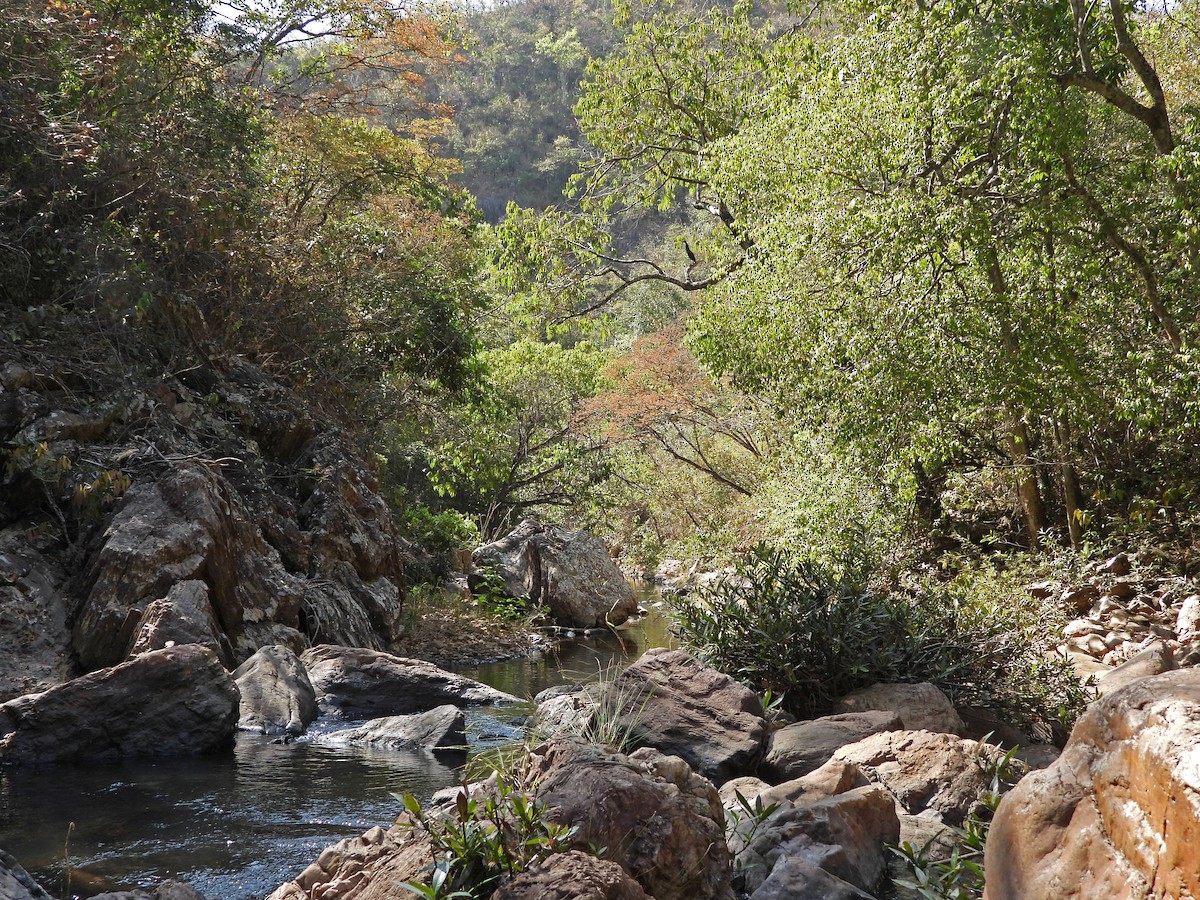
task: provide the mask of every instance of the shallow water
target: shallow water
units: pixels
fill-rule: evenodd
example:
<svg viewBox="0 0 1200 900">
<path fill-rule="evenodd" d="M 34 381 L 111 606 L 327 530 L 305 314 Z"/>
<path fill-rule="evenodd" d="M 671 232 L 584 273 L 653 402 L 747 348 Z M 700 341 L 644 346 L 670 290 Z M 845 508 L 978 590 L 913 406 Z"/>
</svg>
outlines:
<svg viewBox="0 0 1200 900">
<path fill-rule="evenodd" d="M 462 780 L 462 768 L 442 763 L 430 755 L 315 745 L 303 740 L 283 745 L 258 735 L 240 734 L 233 752 L 215 756 L 101 765 L 0 769 L 0 843 L 55 896 L 86 895 L 104 890 L 151 886 L 169 877 L 186 881 L 211 900 L 262 898 L 313 861 L 323 847 L 377 825 L 391 825 L 400 807 L 393 795 L 411 792 L 423 802 L 437 790 Z M 528 699 L 549 686 L 595 679 L 633 662 L 647 647 L 671 645 L 667 621 L 653 614 L 619 633 L 565 641 L 539 659 L 502 662 L 464 671 L 468 676 Z M 530 707 L 468 711 L 468 734 L 473 753 L 521 739 L 521 719 Z M 64 879 L 64 859 L 74 868 L 69 894 Z"/>
</svg>

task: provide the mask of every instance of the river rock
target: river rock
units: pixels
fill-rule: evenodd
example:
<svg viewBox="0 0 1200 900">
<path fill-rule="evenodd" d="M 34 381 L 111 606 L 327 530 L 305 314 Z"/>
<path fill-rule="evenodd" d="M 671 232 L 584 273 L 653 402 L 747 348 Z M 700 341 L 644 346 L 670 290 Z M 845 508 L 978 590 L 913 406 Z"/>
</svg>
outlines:
<svg viewBox="0 0 1200 900">
<path fill-rule="evenodd" d="M 207 586 L 203 581 L 190 580 L 177 583 L 171 587 L 165 598 L 153 601 L 146 608 L 134 630 L 134 637 L 128 657 L 174 645 L 194 643 L 209 647 L 227 666 L 231 664 L 231 655 L 215 618 Z"/>
<path fill-rule="evenodd" d="M 50 894 L 46 892 L 10 854 L 0 848 L 0 898 L 7 900 L 53 900 Z"/>
<path fill-rule="evenodd" d="M 801 777 L 772 786 L 768 786 L 756 796 L 765 805 L 777 803 L 790 803 L 798 806 L 830 798 L 870 783 L 857 765 L 835 757 L 817 769 Z"/>
<path fill-rule="evenodd" d="M 447 704 L 463 706 L 521 703 L 520 699 L 473 680 L 448 672 L 424 661 L 393 656 L 379 651 L 330 645 L 320 645 L 305 652 L 301 658 L 307 668 L 322 713 L 347 718 L 372 718 L 428 711 Z"/>
<path fill-rule="evenodd" d="M 817 769 L 830 759 L 838 749 L 873 734 L 902 729 L 901 719 L 895 713 L 879 710 L 870 710 L 862 712 L 838 714 L 800 722 L 782 728 L 771 734 L 760 773 L 767 780 L 777 783 L 799 777 Z"/>
<path fill-rule="evenodd" d="M 509 594 L 514 597 L 528 596 L 532 604 L 546 606 L 559 624 L 578 627 L 613 626 L 621 624 L 637 610 L 636 596 L 600 540 L 589 534 L 526 520 L 507 536 L 477 549 L 474 558 L 477 568 L 494 570 L 502 579 Z"/>
<path fill-rule="evenodd" d="M 603 688 L 595 685 L 566 692 L 551 694 L 543 699 L 538 694 L 538 707 L 527 723 L 528 731 L 540 741 L 562 737 L 591 735 L 601 701 L 600 697 Z"/>
<path fill-rule="evenodd" d="M 795 900 L 800 897 L 806 900 L 876 900 L 873 896 L 801 857 L 785 857 L 779 859 L 764 882 L 750 895 L 749 900 Z"/>
<path fill-rule="evenodd" d="M 19 529 L 0 530 L 0 702 L 45 689 L 69 680 L 74 674 L 70 651 L 71 636 L 67 621 L 69 602 L 62 589 L 68 577 L 61 564 L 39 551 Z"/>
<path fill-rule="evenodd" d="M 902 727 L 907 730 L 922 730 L 959 735 L 963 734 L 965 726 L 958 713 L 943 692 L 934 685 L 928 683 L 910 684 L 879 683 L 844 696 L 833 709 L 835 713 L 861 712 L 868 710 L 882 710 L 895 713 L 900 719 Z"/>
<path fill-rule="evenodd" d="M 445 705 L 423 713 L 386 717 L 370 720 L 358 728 L 327 732 L 314 739 L 315 743 L 334 745 L 354 745 L 371 746 L 392 750 L 410 750 L 466 752 L 467 744 L 464 713 L 455 706 Z"/>
<path fill-rule="evenodd" d="M 242 622 L 273 621 L 294 627 L 297 623 L 302 585 L 281 566 L 277 552 L 270 548 L 231 488 L 201 465 L 179 464 L 153 483 L 134 484 L 104 535 L 104 543 L 90 567 L 90 589 L 74 629 L 75 648 L 84 668 L 90 670 L 120 662 L 134 639 L 134 630 L 147 606 L 181 581 L 198 580 L 206 582 L 215 614 L 224 632 L 236 641 Z"/>
<path fill-rule="evenodd" d="M 730 778 L 754 771 L 764 752 L 768 729 L 759 697 L 747 687 L 680 650 L 652 648 L 620 675 L 614 686 L 626 712 L 622 720 L 634 742 L 684 759 L 692 768 L 718 785 Z"/>
<path fill-rule="evenodd" d="M 763 885 L 777 864 L 784 858 L 800 858 L 869 893 L 880 884 L 886 870 L 885 844 L 895 844 L 899 837 L 899 824 L 894 801 L 888 792 L 876 786 L 855 789 L 818 802 L 797 806 L 786 803 L 760 823 L 748 837 L 735 832 L 730 836 L 729 846 L 740 867 L 740 877 L 745 890 L 752 893 Z"/>
<path fill-rule="evenodd" d="M 429 836 L 421 829 L 398 824 L 386 830 L 377 825 L 358 837 L 343 840 L 325 849 L 318 858 L 293 880 L 278 887 L 267 900 L 313 900 L 317 898 L 344 900 L 388 900 L 417 895 L 401 886 L 407 882 L 427 884 L 434 852 Z"/>
<path fill-rule="evenodd" d="M 1200 637 L 1200 594 L 1191 594 L 1184 599 L 1176 615 L 1175 630 L 1181 643 L 1187 643 Z"/>
<path fill-rule="evenodd" d="M 1138 680 L 1096 701 L 1078 721 L 1060 758 L 1049 768 L 1028 774 L 1000 803 L 986 844 L 986 897 L 990 900 L 1080 900 L 1105 897 L 1179 898 L 1200 896 L 1200 717 L 1200 669 L 1182 669 Z"/>
<path fill-rule="evenodd" d="M 232 673 L 239 689 L 240 699 L 238 728 L 267 734 L 284 733 L 301 735 L 318 716 L 316 695 L 305 666 L 292 650 L 283 645 L 270 645 L 261 648 Z"/>
<path fill-rule="evenodd" d="M 39 694 L 23 696 L 0 705 L 0 763 L 18 764 L 117 759 L 130 756 L 183 756 L 213 751 L 229 746 L 235 732 L 238 713 L 238 688 L 210 649 L 193 644 L 151 651 L 109 669 L 99 670 Z"/>
<path fill-rule="evenodd" d="M 948 824 L 959 825 L 971 811 L 982 811 L 982 796 L 991 789 L 992 775 L 984 768 L 987 764 L 998 765 L 1005 753 L 995 746 L 946 734 L 923 731 L 895 731 L 873 735 L 835 751 L 834 759 L 854 764 L 867 779 L 887 789 L 896 799 L 902 812 L 933 814 Z M 1024 766 L 1014 762 L 1020 772 Z"/>
<path fill-rule="evenodd" d="M 654 900 L 617 863 L 578 851 L 553 854 L 542 863 L 521 873 L 493 893 L 491 900 Z"/>
<path fill-rule="evenodd" d="M 531 773 L 535 779 L 535 795 L 547 808 L 549 817 L 560 824 L 579 827 L 572 840 L 575 850 L 599 845 L 606 848 L 605 858 L 621 865 L 655 900 L 733 900 L 728 875 L 730 861 L 724 837 L 724 815 L 716 789 L 679 759 L 645 747 L 628 756 L 576 739 L 563 739 L 533 749 L 531 756 Z"/>
</svg>

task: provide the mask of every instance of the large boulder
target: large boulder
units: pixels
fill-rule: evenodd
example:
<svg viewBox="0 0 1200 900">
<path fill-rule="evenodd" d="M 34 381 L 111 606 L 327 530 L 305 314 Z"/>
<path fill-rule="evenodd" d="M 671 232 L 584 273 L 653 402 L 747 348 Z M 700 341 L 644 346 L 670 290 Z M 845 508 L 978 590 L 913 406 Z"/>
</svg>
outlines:
<svg viewBox="0 0 1200 900">
<path fill-rule="evenodd" d="M 305 631 L 314 643 L 360 646 L 382 650 L 388 648 L 402 637 L 404 632 L 403 599 L 395 583 L 384 577 L 364 582 L 349 563 L 337 560 L 331 566 L 328 576 L 309 581 L 304 585 L 300 616 Z"/>
<path fill-rule="evenodd" d="M 231 660 L 230 648 L 216 621 L 206 584 L 202 581 L 188 580 L 172 585 L 165 598 L 150 603 L 136 625 L 129 656 L 174 645 L 194 643 L 208 647 L 228 666 Z"/>
<path fill-rule="evenodd" d="M 51 895 L 45 891 L 11 855 L 0 848 L 0 898 L 7 900 L 52 900 Z"/>
<path fill-rule="evenodd" d="M 948 734 L 923 731 L 895 731 L 873 735 L 835 751 L 834 760 L 853 764 L 867 779 L 884 787 L 895 797 L 903 813 L 935 815 L 948 824 L 959 825 L 970 812 L 982 812 L 982 796 L 991 790 L 993 774 L 1003 759 L 1005 753 L 995 746 Z M 1015 760 L 1012 765 L 1022 768 Z"/>
<path fill-rule="evenodd" d="M 1051 766 L 1028 775 L 1001 801 L 986 845 L 987 899 L 995 900 L 1069 900 L 1099 897 L 1177 898 L 1200 896 L 1200 706 L 1200 669 L 1188 668 L 1138 680 L 1096 701 L 1076 725 L 1060 758 Z"/>
<path fill-rule="evenodd" d="M 423 713 L 379 718 L 368 721 L 360 727 L 324 733 L 315 739 L 315 743 L 346 746 L 351 745 L 370 746 L 391 750 L 409 750 L 465 753 L 467 748 L 464 713 L 450 704 Z"/>
<path fill-rule="evenodd" d="M 302 590 L 299 581 L 283 569 L 276 551 L 269 547 L 230 485 L 199 464 L 179 464 L 155 482 L 133 486 L 105 533 L 103 546 L 92 562 L 88 580 L 90 589 L 74 628 L 74 645 L 84 669 L 90 670 L 115 664 L 125 657 L 146 607 L 181 581 L 205 581 L 218 625 L 235 642 L 244 622 L 272 621 L 296 627 Z"/>
<path fill-rule="evenodd" d="M 880 884 L 886 871 L 885 844 L 895 844 L 899 837 L 899 823 L 893 799 L 884 789 L 874 786 L 853 789 L 824 800 L 797 806 L 786 802 L 754 828 L 745 833 L 734 831 L 730 837 L 729 846 L 737 861 L 744 889 L 751 893 L 761 888 L 779 862 L 787 858 L 800 858 L 865 892 L 871 892 Z"/>
<path fill-rule="evenodd" d="M 578 851 L 553 854 L 542 863 L 525 871 L 493 892 L 491 900 L 654 900 L 617 863 Z"/>
<path fill-rule="evenodd" d="M 735 776 L 754 771 L 763 754 L 767 736 L 767 725 L 760 699 L 753 691 L 681 650 L 651 649 L 619 676 L 613 688 L 623 703 L 628 731 L 634 742 L 683 759 L 695 770 L 718 785 Z"/>
<path fill-rule="evenodd" d="M 192 644 L 148 652 L 114 667 L 89 674 L 39 694 L 27 695 L 0 705 L 0 763 L 18 764 L 117 759 L 130 756 L 178 756 L 210 752 L 229 746 L 235 733 L 238 714 L 238 689 L 211 649 Z"/>
<path fill-rule="evenodd" d="M 327 645 L 320 645 L 305 652 L 301 658 L 307 668 L 322 713 L 345 718 L 373 718 L 429 711 L 443 705 L 467 706 L 521 703 L 520 699 L 473 680 L 446 671 L 424 661 L 399 657 L 374 650 Z"/>
<path fill-rule="evenodd" d="M 830 759 L 838 749 L 874 734 L 896 730 L 902 727 L 900 719 L 895 713 L 877 710 L 839 714 L 798 722 L 779 729 L 771 734 L 760 772 L 765 779 L 776 783 L 797 778 L 818 769 Z"/>
<path fill-rule="evenodd" d="M 729 877 L 730 860 L 724 837 L 724 815 L 716 789 L 679 759 L 645 747 L 628 756 L 577 740 L 564 739 L 533 749 L 531 773 L 536 780 L 535 795 L 546 806 L 550 820 L 578 828 L 572 839 L 575 848 L 606 847 L 605 858 L 621 865 L 655 900 L 733 900 Z"/>
<path fill-rule="evenodd" d="M 423 829 L 397 824 L 386 830 L 377 825 L 358 837 L 343 840 L 325 849 L 318 858 L 294 879 L 278 887 L 267 900 L 311 900 L 318 898 L 345 900 L 387 900 L 416 895 L 401 886 L 406 883 L 427 883 L 434 851 L 429 836 Z"/>
<path fill-rule="evenodd" d="M 277 733 L 302 734 L 318 715 L 316 695 L 305 666 L 290 648 L 279 645 L 269 645 L 260 649 L 232 673 L 240 693 L 240 709 L 238 727 L 243 730 L 272 734 Z"/>
<path fill-rule="evenodd" d="M 837 704 L 834 711 L 838 713 L 860 712 L 868 710 L 882 710 L 895 713 L 906 730 L 925 730 L 933 732 L 963 735 L 965 728 L 963 721 L 944 693 L 933 684 L 879 683 L 844 696 Z"/>
<path fill-rule="evenodd" d="M 526 520 L 506 537 L 477 549 L 474 554 L 475 564 L 482 570 L 492 569 L 502 578 L 508 593 L 515 597 L 528 596 L 532 604 L 546 606 L 558 623 L 580 627 L 619 625 L 636 611 L 636 596 L 600 540 L 589 534 Z"/>
</svg>

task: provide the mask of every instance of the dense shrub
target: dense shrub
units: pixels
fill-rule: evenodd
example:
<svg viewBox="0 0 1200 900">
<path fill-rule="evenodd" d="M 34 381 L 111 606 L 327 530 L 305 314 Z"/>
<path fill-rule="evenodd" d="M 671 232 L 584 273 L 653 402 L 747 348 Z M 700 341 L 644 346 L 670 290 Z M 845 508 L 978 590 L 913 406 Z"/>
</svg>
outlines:
<svg viewBox="0 0 1200 900">
<path fill-rule="evenodd" d="M 1046 610 L 1013 602 L 1010 596 L 963 588 L 959 583 L 886 594 L 861 587 L 861 573 L 846 573 L 760 544 L 741 561 L 734 574 L 706 590 L 677 601 L 678 629 L 683 639 L 716 666 L 760 690 L 783 696 L 786 709 L 799 716 L 823 715 L 842 695 L 877 682 L 934 682 L 955 702 L 992 708 L 1042 738 L 1058 738 L 1080 712 L 1087 698 L 1066 660 L 1049 655 Z"/>
</svg>

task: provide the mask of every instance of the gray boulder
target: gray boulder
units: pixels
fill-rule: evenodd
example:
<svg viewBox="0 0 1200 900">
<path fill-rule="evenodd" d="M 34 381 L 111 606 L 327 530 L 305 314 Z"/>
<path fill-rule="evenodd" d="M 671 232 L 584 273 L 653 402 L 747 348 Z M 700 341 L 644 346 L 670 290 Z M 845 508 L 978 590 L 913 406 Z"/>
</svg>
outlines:
<svg viewBox="0 0 1200 900">
<path fill-rule="evenodd" d="M 235 733 L 238 711 L 238 688 L 210 649 L 193 644 L 151 651 L 109 669 L 99 670 L 39 694 L 23 696 L 0 705 L 0 763 L 19 764 L 115 759 L 132 756 L 182 756 L 214 751 L 229 746 Z"/>
<path fill-rule="evenodd" d="M 902 727 L 900 719 L 895 713 L 878 710 L 833 715 L 796 723 L 777 730 L 770 737 L 765 757 L 759 772 L 765 779 L 776 783 L 797 778 L 816 770 L 827 762 L 839 748 L 874 734 L 896 730 Z"/>
<path fill-rule="evenodd" d="M 526 520 L 506 537 L 477 549 L 474 554 L 475 566 L 485 570 L 491 568 L 502 578 L 508 593 L 514 597 L 528 596 L 532 604 L 546 606 L 558 623 L 577 627 L 614 626 L 623 623 L 637 608 L 636 596 L 600 540 L 589 534 Z"/>
<path fill-rule="evenodd" d="M 264 646 L 232 673 L 240 692 L 240 711 L 238 727 L 243 730 L 272 734 L 277 733 L 302 734 L 318 715 L 316 695 L 305 666 L 292 650 L 282 645 Z"/>
<path fill-rule="evenodd" d="M 330 745 L 352 745 L 371 746 L 391 750 L 417 750 L 465 753 L 467 748 L 464 713 L 453 705 L 444 705 L 428 712 L 372 719 L 359 728 L 340 730 L 319 735 L 313 742 Z"/>
<path fill-rule="evenodd" d="M 850 790 L 824 800 L 800 806 L 785 803 L 749 834 L 744 836 L 736 831 L 730 835 L 729 846 L 737 861 L 744 889 L 751 893 L 762 887 L 779 861 L 786 858 L 799 858 L 864 891 L 873 891 L 881 882 L 886 870 L 885 844 L 895 844 L 901 830 L 893 799 L 883 788 L 870 786 Z"/>
<path fill-rule="evenodd" d="M 67 624 L 70 601 L 63 590 L 68 576 L 62 565 L 36 549 L 23 529 L 0 530 L 0 627 L 0 702 L 19 696 L 43 690 L 69 680 L 74 674 L 70 651 L 71 635 Z"/>
<path fill-rule="evenodd" d="M 784 857 L 777 862 L 766 880 L 750 896 L 750 900 L 795 900 L 799 898 L 806 900 L 874 900 L 874 897 L 801 857 Z"/>
<path fill-rule="evenodd" d="M 635 743 L 684 759 L 693 769 L 718 785 L 733 777 L 753 772 L 764 753 L 768 729 L 760 699 L 749 688 L 682 651 L 657 648 L 649 650 L 618 677 L 614 689 L 623 702 L 628 730 Z"/>
<path fill-rule="evenodd" d="M 375 650 L 327 645 L 320 645 L 305 652 L 301 658 L 307 669 L 321 713 L 346 718 L 372 718 L 429 711 L 443 705 L 467 706 L 521 703 L 520 699 L 473 680 L 446 671 L 425 661 L 398 657 Z"/>
</svg>

